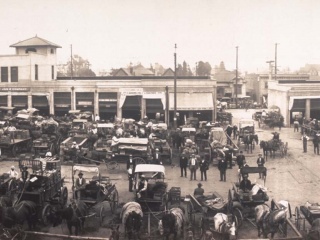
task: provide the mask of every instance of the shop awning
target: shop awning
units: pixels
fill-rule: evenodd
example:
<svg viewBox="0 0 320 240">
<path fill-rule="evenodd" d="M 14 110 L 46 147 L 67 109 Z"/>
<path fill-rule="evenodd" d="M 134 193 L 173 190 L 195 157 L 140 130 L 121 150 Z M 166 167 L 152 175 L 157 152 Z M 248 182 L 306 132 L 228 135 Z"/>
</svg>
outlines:
<svg viewBox="0 0 320 240">
<path fill-rule="evenodd" d="M 177 110 L 212 110 L 214 109 L 212 93 L 177 93 Z M 174 110 L 174 93 L 169 93 L 169 110 Z"/>
</svg>

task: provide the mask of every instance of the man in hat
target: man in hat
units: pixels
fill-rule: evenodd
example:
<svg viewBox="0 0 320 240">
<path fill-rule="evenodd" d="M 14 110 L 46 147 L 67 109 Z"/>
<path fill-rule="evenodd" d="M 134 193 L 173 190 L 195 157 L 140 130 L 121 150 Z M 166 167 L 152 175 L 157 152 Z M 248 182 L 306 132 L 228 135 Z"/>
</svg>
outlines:
<svg viewBox="0 0 320 240">
<path fill-rule="evenodd" d="M 18 179 L 19 174 L 18 173 L 15 169 L 15 165 L 14 167 L 13 164 L 8 172 L 10 178 L 13 179 Z"/>
<path fill-rule="evenodd" d="M 264 167 L 265 162 L 264 158 L 263 158 L 261 153 L 260 152 L 257 160 L 257 163 L 258 167 Z M 262 173 L 259 173 L 259 177 L 260 179 L 264 176 L 263 175 Z"/>
<path fill-rule="evenodd" d="M 133 158 L 132 154 L 130 154 L 128 159 L 127 162 L 127 170 L 132 169 L 133 174 L 135 171 L 136 163 L 134 159 Z"/>
<path fill-rule="evenodd" d="M 146 179 L 145 175 L 142 174 L 140 177 L 140 181 L 139 182 L 137 194 L 139 198 L 142 196 L 146 197 L 147 195 L 147 191 L 148 183 Z"/>
<path fill-rule="evenodd" d="M 128 174 L 129 186 L 129 192 L 132 192 L 133 190 L 133 185 L 134 173 L 132 168 L 130 168 L 127 170 Z"/>
<path fill-rule="evenodd" d="M 239 189 L 246 193 L 251 191 L 252 187 L 251 181 L 248 178 L 248 174 L 244 174 L 243 177 L 242 181 L 240 183 Z"/>
<path fill-rule="evenodd" d="M 307 142 L 309 139 L 309 138 L 304 131 L 302 138 L 301 136 L 301 139 L 303 143 L 303 152 L 306 153 L 307 151 Z"/>
<path fill-rule="evenodd" d="M 226 182 L 226 177 L 227 163 L 225 159 L 223 158 L 219 160 L 218 164 L 218 168 L 220 172 L 220 181 L 222 181 Z"/>
<path fill-rule="evenodd" d="M 197 159 L 195 155 L 196 154 L 192 154 L 190 158 L 189 159 L 188 165 L 190 170 L 190 181 L 195 180 L 196 180 L 196 172 L 198 168 L 198 164 L 199 164 Z"/>
<path fill-rule="evenodd" d="M 319 154 L 319 149 L 320 135 L 318 132 L 314 137 L 312 141 L 313 141 L 314 147 L 314 154 L 320 155 Z"/>
<path fill-rule="evenodd" d="M 246 160 L 245 161 L 245 156 L 243 155 L 243 151 L 240 151 L 240 153 L 237 157 L 236 159 L 237 163 L 237 164 L 240 170 L 242 168 Z"/>
<path fill-rule="evenodd" d="M 227 151 L 225 153 L 225 159 L 228 164 L 229 164 L 229 168 L 232 169 L 232 164 L 233 152 L 233 148 L 230 146 L 229 146 Z"/>
<path fill-rule="evenodd" d="M 78 196 L 78 191 L 79 193 L 79 190 L 81 195 L 81 190 L 84 190 L 86 184 L 86 180 L 83 177 L 83 173 L 81 172 L 79 172 L 78 177 L 76 180 L 75 187 L 76 191 L 75 189 L 75 197 L 77 198 L 81 196 Z"/>
<path fill-rule="evenodd" d="M 180 162 L 181 176 L 179 177 L 183 177 L 184 174 L 184 177 L 187 177 L 187 173 L 188 159 L 187 152 L 184 150 L 181 155 L 180 158 Z"/>
<path fill-rule="evenodd" d="M 204 189 L 202 188 L 202 184 L 200 183 L 198 183 L 198 187 L 194 190 L 194 195 L 196 198 L 204 195 Z"/>
</svg>

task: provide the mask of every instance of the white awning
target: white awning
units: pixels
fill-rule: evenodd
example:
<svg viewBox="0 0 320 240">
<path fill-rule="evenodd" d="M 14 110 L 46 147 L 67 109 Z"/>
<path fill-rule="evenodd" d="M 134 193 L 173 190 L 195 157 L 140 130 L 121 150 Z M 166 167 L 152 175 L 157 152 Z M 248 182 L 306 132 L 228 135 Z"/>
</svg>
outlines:
<svg viewBox="0 0 320 240">
<path fill-rule="evenodd" d="M 212 110 L 214 109 L 213 98 L 212 93 L 177 93 L 177 110 Z M 174 93 L 169 93 L 169 110 L 174 110 Z"/>
</svg>

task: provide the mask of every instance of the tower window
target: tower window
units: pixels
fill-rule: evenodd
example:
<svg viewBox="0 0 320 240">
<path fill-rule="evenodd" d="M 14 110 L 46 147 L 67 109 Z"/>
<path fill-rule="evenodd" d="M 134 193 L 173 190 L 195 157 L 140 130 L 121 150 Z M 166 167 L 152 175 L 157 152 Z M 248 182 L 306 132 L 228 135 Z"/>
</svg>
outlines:
<svg viewBox="0 0 320 240">
<path fill-rule="evenodd" d="M 34 48 L 27 48 L 25 51 L 25 53 L 32 52 L 36 52 L 38 51 Z"/>
</svg>

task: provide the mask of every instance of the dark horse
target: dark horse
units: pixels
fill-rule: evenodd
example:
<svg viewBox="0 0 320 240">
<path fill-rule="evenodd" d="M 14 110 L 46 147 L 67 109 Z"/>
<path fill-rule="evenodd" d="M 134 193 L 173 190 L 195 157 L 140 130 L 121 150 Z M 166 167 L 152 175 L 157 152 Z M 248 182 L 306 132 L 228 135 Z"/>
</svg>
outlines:
<svg viewBox="0 0 320 240">
<path fill-rule="evenodd" d="M 180 232 L 181 236 L 183 236 L 185 220 L 184 217 L 185 210 L 183 208 L 177 207 L 178 208 L 173 208 L 163 215 L 162 219 L 159 222 L 159 229 L 160 235 L 164 236 L 167 240 L 169 237 L 172 233 L 174 235 L 174 239 L 176 239 L 179 232 Z"/>
<path fill-rule="evenodd" d="M 143 213 L 140 204 L 136 202 L 127 202 L 122 208 L 122 210 L 120 216 L 125 227 L 125 232 L 128 237 L 128 239 L 140 239 L 140 229 L 142 225 L 142 221 Z"/>
<path fill-rule="evenodd" d="M 264 157 L 267 162 L 268 152 L 270 153 L 270 157 L 275 158 L 275 152 L 274 141 L 272 140 L 268 140 L 270 141 L 260 141 L 260 148 L 264 149 L 263 150 Z"/>
<path fill-rule="evenodd" d="M 67 224 L 67 225 L 70 235 L 72 235 L 72 227 L 75 227 L 75 235 L 78 235 L 80 231 L 78 230 L 83 230 L 84 226 L 85 218 L 86 217 L 88 212 L 88 208 L 86 204 L 82 201 L 78 200 L 72 200 L 70 205 L 68 207 L 56 210 L 52 210 L 52 212 L 49 217 L 53 224 L 53 227 L 55 227 L 62 223 L 62 220 L 65 219 Z"/>
<path fill-rule="evenodd" d="M 250 133 L 250 134 L 244 136 L 243 141 L 245 145 L 245 151 L 246 149 L 248 154 L 249 152 L 249 148 L 250 146 L 250 151 L 252 154 L 252 150 L 256 147 L 254 147 L 255 145 L 253 144 L 258 144 L 259 141 L 258 136 L 259 135 L 255 134 Z"/>
<path fill-rule="evenodd" d="M 14 206 L 15 207 L 10 207 L 0 206 L 0 223 L 6 228 L 12 228 L 16 225 L 23 225 L 25 221 L 27 221 L 29 229 L 35 229 L 36 224 L 37 220 L 36 204 L 34 202 L 30 201 L 21 201 L 21 202 Z"/>
<path fill-rule="evenodd" d="M 271 211 L 268 205 L 263 204 L 256 207 L 255 208 L 255 217 L 258 230 L 258 237 L 260 237 L 261 233 L 260 229 L 261 230 L 264 238 L 268 238 L 267 237 L 270 232 L 272 240 L 275 234 L 278 230 L 280 224 L 284 224 L 286 220 L 288 208 L 284 208 L 278 209 Z"/>
</svg>

